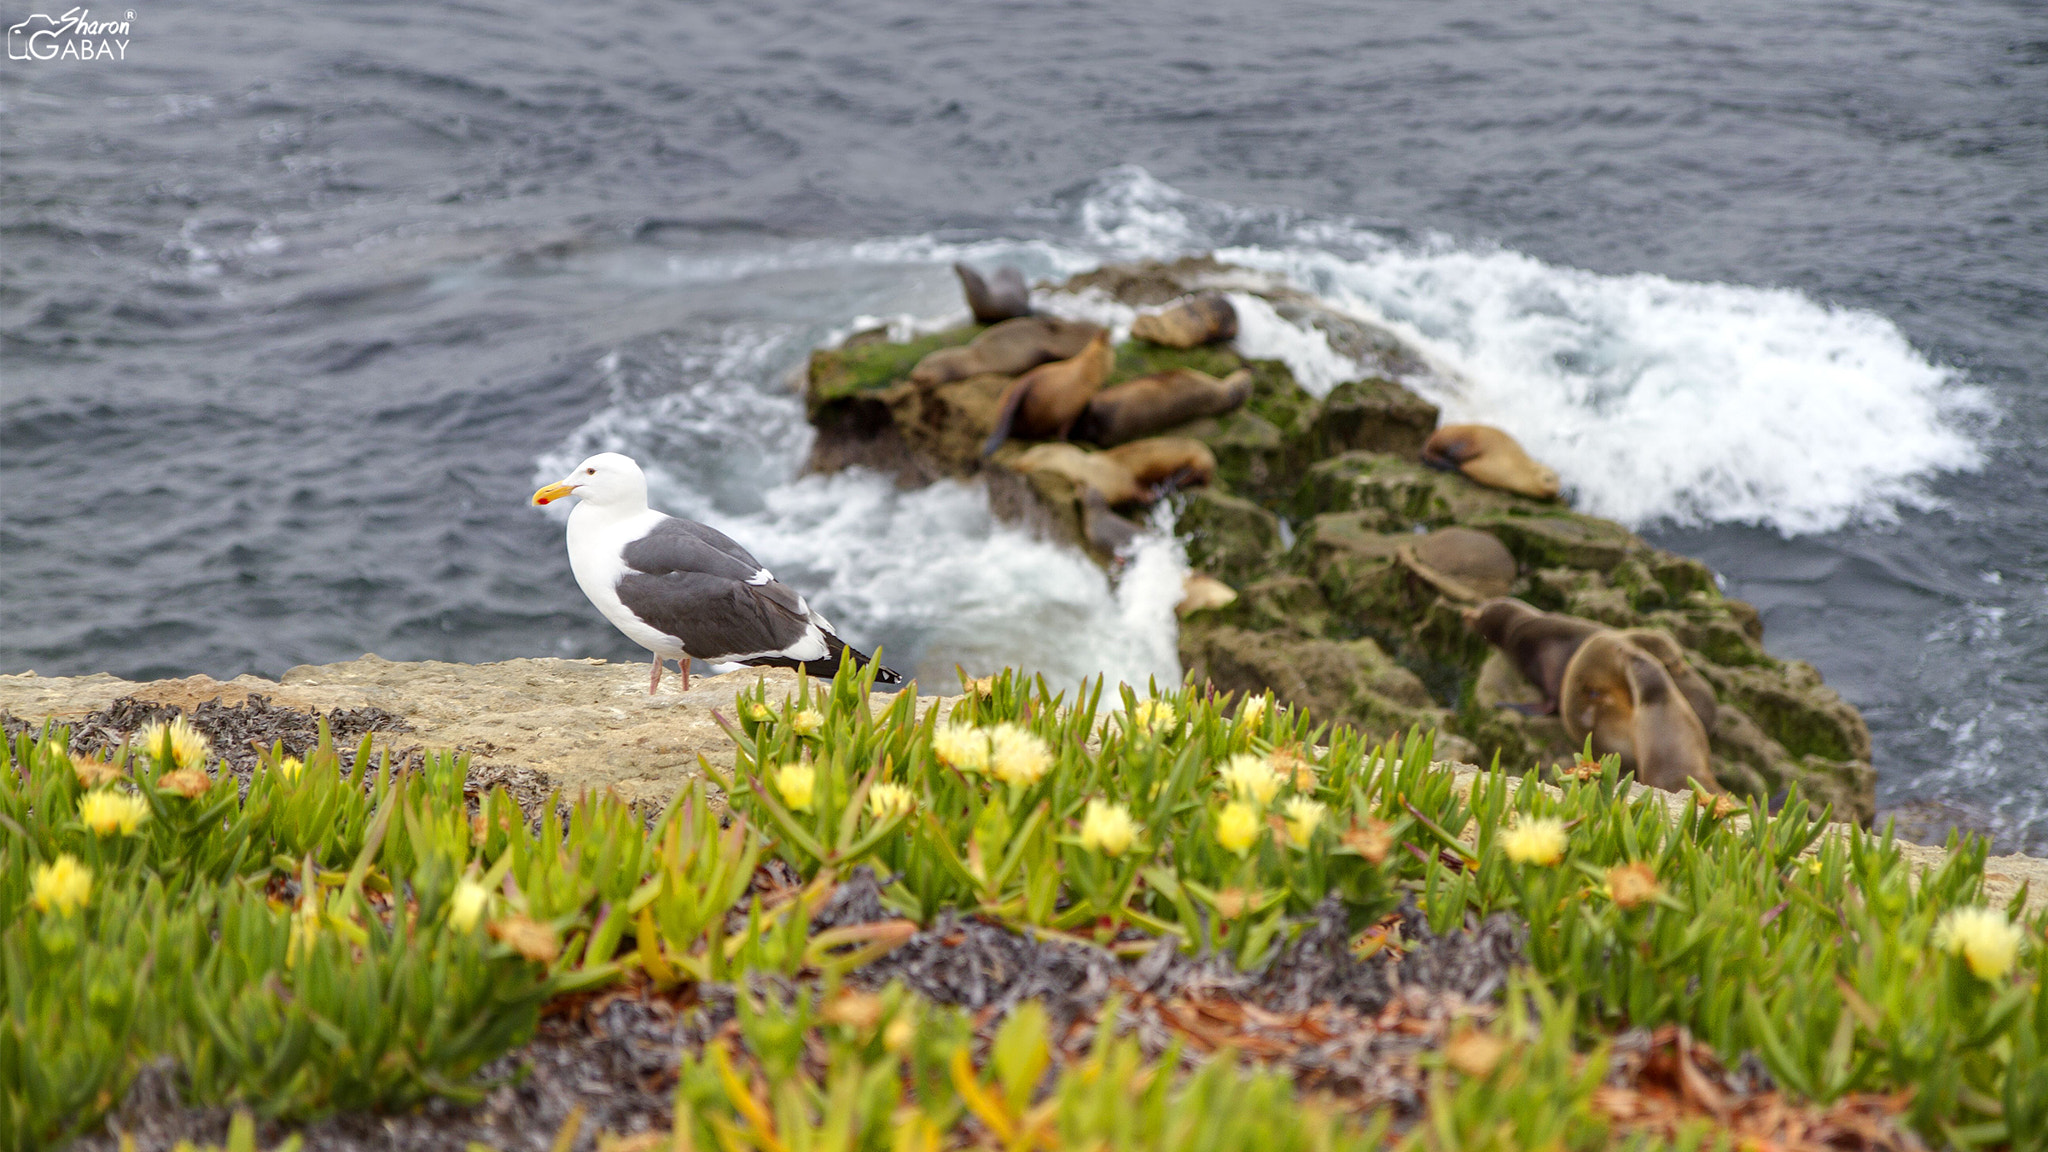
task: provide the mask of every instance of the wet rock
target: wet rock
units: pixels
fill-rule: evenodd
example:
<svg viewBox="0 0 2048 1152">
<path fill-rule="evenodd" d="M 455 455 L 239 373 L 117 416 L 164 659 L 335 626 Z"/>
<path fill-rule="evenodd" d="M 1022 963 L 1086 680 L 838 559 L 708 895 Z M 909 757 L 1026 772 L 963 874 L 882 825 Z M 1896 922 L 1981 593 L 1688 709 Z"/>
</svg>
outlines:
<svg viewBox="0 0 2048 1152">
<path fill-rule="evenodd" d="M 1399 384 L 1384 377 L 1341 383 L 1326 396 L 1309 429 L 1311 450 L 1316 458 L 1357 450 L 1385 453 L 1404 458 L 1415 458 L 1438 424 L 1439 409 Z"/>
<path fill-rule="evenodd" d="M 1253 502 L 1207 488 L 1186 493 L 1177 520 L 1176 534 L 1184 540 L 1190 566 L 1209 573 L 1236 587 L 1250 584 L 1270 574 L 1279 544 L 1279 519 Z"/>
</svg>

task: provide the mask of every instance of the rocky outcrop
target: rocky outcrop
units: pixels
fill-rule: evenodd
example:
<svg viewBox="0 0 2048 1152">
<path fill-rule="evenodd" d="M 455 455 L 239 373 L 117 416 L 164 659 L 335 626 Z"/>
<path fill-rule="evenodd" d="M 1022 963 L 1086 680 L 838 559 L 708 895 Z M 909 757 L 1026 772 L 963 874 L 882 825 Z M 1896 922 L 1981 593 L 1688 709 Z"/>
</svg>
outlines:
<svg viewBox="0 0 2048 1152">
<path fill-rule="evenodd" d="M 1271 690 L 1322 719 L 1380 732 L 1416 722 L 1434 726 L 1456 743 L 1517 770 L 1567 761 L 1575 753 L 1559 722 L 1500 709 L 1532 689 L 1464 625 L 1460 611 L 1480 592 L 1420 559 L 1411 545 L 1419 534 L 1456 525 L 1492 535 L 1514 559 L 1506 591 L 1536 605 L 1624 628 L 1661 628 L 1676 640 L 1723 705 L 1710 741 L 1714 774 L 1732 792 L 1776 797 L 1791 786 L 1849 818 L 1868 820 L 1875 810 L 1869 734 L 1860 716 L 1807 665 L 1769 656 L 1755 609 L 1721 595 L 1712 572 L 1696 561 L 1655 548 L 1620 525 L 1423 467 L 1417 457 L 1440 414 L 1404 383 L 1431 371 L 1424 357 L 1394 334 L 1243 269 L 1196 256 L 1173 263 L 1105 267 L 1060 286 L 1147 309 L 1199 290 L 1222 288 L 1259 294 L 1284 318 L 1316 329 L 1362 373 L 1318 399 L 1298 384 L 1283 361 L 1248 359 L 1222 344 L 1177 350 L 1135 339 L 1119 345 L 1111 383 L 1182 366 L 1221 378 L 1242 367 L 1254 375 L 1251 395 L 1239 410 L 1165 431 L 1205 442 L 1218 460 L 1215 484 L 1182 496 L 1178 527 L 1193 565 L 1239 591 L 1236 602 L 1190 615 L 1182 624 L 1181 655 L 1189 670 L 1227 690 Z M 978 453 L 1009 377 L 989 375 L 928 387 L 909 381 L 910 367 L 933 349 L 965 343 L 983 329 L 967 326 L 898 345 L 869 339 L 813 354 L 806 403 L 819 435 L 811 466 L 824 471 L 864 463 L 916 485 L 943 476 L 986 480 L 997 512 L 1107 556 L 1075 485 L 1061 477 L 1011 467 L 1027 446 L 1011 443 L 986 461 Z"/>
</svg>

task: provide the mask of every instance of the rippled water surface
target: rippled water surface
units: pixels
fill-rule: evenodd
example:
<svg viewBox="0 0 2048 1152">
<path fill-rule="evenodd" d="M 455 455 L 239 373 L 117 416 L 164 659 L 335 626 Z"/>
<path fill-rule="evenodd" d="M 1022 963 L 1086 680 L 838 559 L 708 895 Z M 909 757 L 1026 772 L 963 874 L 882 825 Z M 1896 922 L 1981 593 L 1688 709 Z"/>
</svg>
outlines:
<svg viewBox="0 0 2048 1152">
<path fill-rule="evenodd" d="M 650 465 L 661 504 L 732 530 L 856 635 L 927 675 L 1020 661 L 1058 674 L 1171 675 L 1176 555 L 1158 544 L 1114 587 L 1075 557 L 996 524 L 971 486 L 900 493 L 865 475 L 797 478 L 808 435 L 787 378 L 809 348 L 866 317 L 930 325 L 959 310 L 947 262 L 1008 259 L 1045 278 L 1116 258 L 1213 248 L 1404 329 L 1469 383 L 1437 398 L 1450 412 L 1506 424 L 1563 473 L 1579 503 L 1709 562 L 1764 612 L 1772 651 L 1813 661 L 1872 723 L 1883 804 L 1951 809 L 2013 846 L 2048 847 L 2048 230 L 2048 21 L 2033 1 L 1688 4 L 806 4 L 764 0 L 745 5 L 149 4 L 135 9 L 126 61 L 4 63 L 0 123 L 0 671 L 227 676 L 376 653 L 395 659 L 639 654 L 586 606 L 570 581 L 557 523 L 523 498 L 592 447 L 623 448 Z M 1343 369 L 1283 326 L 1248 334 L 1311 376 Z"/>
</svg>

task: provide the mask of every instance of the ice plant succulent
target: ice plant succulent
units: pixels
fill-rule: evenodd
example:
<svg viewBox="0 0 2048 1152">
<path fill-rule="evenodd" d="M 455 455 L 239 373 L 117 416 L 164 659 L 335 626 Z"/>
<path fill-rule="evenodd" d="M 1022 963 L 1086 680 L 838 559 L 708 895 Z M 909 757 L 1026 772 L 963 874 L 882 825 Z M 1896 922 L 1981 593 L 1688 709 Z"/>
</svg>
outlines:
<svg viewBox="0 0 2048 1152">
<path fill-rule="evenodd" d="M 78 804 L 79 817 L 86 827 L 97 836 L 132 835 L 149 815 L 147 800 L 138 795 L 107 790 L 95 790 L 81 797 Z"/>
<path fill-rule="evenodd" d="M 1256 840 L 1259 828 L 1256 812 L 1250 804 L 1240 800 L 1229 803 L 1219 812 L 1216 822 L 1216 839 L 1224 849 L 1240 856 L 1244 856 Z"/>
<path fill-rule="evenodd" d="M 1246 698 L 1240 705 L 1235 718 L 1237 725 L 1243 727 L 1255 727 L 1263 722 L 1269 706 L 1268 697 L 1263 694 Z"/>
<path fill-rule="evenodd" d="M 951 723 L 936 728 L 932 741 L 933 752 L 941 763 L 965 773 L 982 773 L 987 771 L 991 749 L 989 733 L 971 725 Z"/>
<path fill-rule="evenodd" d="M 93 878 L 92 871 L 69 853 L 61 853 L 51 863 L 36 866 L 31 879 L 30 902 L 38 911 L 66 915 L 84 906 L 90 896 Z"/>
<path fill-rule="evenodd" d="M 781 765 L 774 773 L 774 783 L 785 804 L 794 811 L 807 812 L 812 810 L 816 780 L 816 769 L 808 760 Z"/>
<path fill-rule="evenodd" d="M 1240 754 L 1230 757 L 1219 771 L 1219 776 L 1235 797 L 1263 806 L 1271 802 L 1283 783 L 1281 775 L 1266 758 L 1250 754 Z"/>
<path fill-rule="evenodd" d="M 1129 811 L 1125 806 L 1097 798 L 1088 801 L 1083 817 L 1079 840 L 1083 847 L 1113 858 L 1119 857 L 1130 848 L 1135 839 L 1136 827 Z"/>
<path fill-rule="evenodd" d="M 1003 723 L 994 729 L 989 738 L 989 772 L 1004 783 L 1028 786 L 1043 778 L 1052 767 L 1053 759 L 1051 749 L 1043 739 L 1029 730 L 1012 723 Z"/>
<path fill-rule="evenodd" d="M 1315 832 L 1327 813 L 1326 805 L 1307 797 L 1297 796 L 1288 799 L 1282 808 L 1286 823 L 1288 839 L 1297 848 L 1307 848 Z"/>
<path fill-rule="evenodd" d="M 466 878 L 459 882 L 450 901 L 449 922 L 456 930 L 466 932 L 474 928 L 488 902 L 488 889 L 474 880 Z"/>
<path fill-rule="evenodd" d="M 804 708 L 796 713 L 791 720 L 791 730 L 799 736 L 815 736 L 822 727 L 824 718 L 821 712 L 813 708 Z"/>
<path fill-rule="evenodd" d="M 167 723 L 161 721 L 148 725 L 136 735 L 134 742 L 152 757 L 163 755 L 167 749 L 171 760 L 179 768 L 202 767 L 211 749 L 209 740 L 190 725 L 182 716 Z"/>
<path fill-rule="evenodd" d="M 1501 844 L 1510 861 L 1519 864 L 1535 864 L 1546 867 L 1555 865 L 1562 859 L 1567 845 L 1567 834 L 1562 821 L 1547 817 L 1522 820 L 1501 835 Z"/>
<path fill-rule="evenodd" d="M 1944 915 L 1935 927 L 1933 945 L 1943 951 L 1963 958 L 1974 975 L 1987 982 L 1999 981 L 2014 967 L 2023 938 L 2021 927 L 2009 922 L 2003 913 L 1987 907 L 1967 907 L 1952 910 Z"/>
<path fill-rule="evenodd" d="M 1609 897 L 1619 908 L 1630 909 L 1655 899 L 1662 892 L 1654 868 L 1647 863 L 1635 862 L 1608 868 L 1606 875 L 1606 890 Z"/>
<path fill-rule="evenodd" d="M 1177 725 L 1179 717 L 1173 702 L 1163 699 L 1149 698 L 1137 703 L 1130 713 L 1131 728 L 1136 732 L 1150 732 L 1158 730 L 1170 730 Z"/>
<path fill-rule="evenodd" d="M 194 798 L 202 795 L 212 788 L 213 780 L 203 769 L 195 767 L 185 767 L 166 773 L 156 780 L 156 789 L 186 798 Z"/>
<path fill-rule="evenodd" d="M 892 782 L 880 782 L 871 787 L 867 800 L 868 813 L 877 820 L 886 820 L 910 812 L 915 806 L 916 796 L 907 786 Z"/>
</svg>

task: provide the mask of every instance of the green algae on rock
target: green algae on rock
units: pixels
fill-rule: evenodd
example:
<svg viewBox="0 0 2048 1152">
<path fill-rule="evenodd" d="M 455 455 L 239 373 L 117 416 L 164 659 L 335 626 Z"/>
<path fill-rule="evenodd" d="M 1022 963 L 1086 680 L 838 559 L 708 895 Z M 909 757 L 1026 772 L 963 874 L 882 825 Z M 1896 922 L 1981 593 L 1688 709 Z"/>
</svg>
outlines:
<svg viewBox="0 0 2048 1152">
<path fill-rule="evenodd" d="M 1622 628 L 1656 628 L 1671 634 L 1723 705 L 1711 737 L 1711 766 L 1720 784 L 1737 794 L 1778 795 L 1791 786 L 1844 818 L 1867 821 L 1875 811 L 1870 739 L 1862 718 L 1806 665 L 1769 656 L 1755 608 L 1723 596 L 1705 564 L 1651 546 L 1622 525 L 1426 468 L 1416 458 L 1440 413 L 1401 381 L 1431 371 L 1426 357 L 1391 331 L 1342 313 L 1263 274 L 1195 255 L 1170 263 L 1112 265 L 1071 278 L 1059 290 L 1148 309 L 1196 291 L 1222 288 L 1260 296 L 1284 319 L 1318 330 L 1362 371 L 1317 398 L 1280 361 L 1244 358 L 1225 344 L 1177 350 L 1135 339 L 1120 343 L 1110 384 L 1183 366 L 1221 378 L 1242 367 L 1253 372 L 1253 391 L 1240 410 L 1159 431 L 1206 442 L 1219 461 L 1214 486 L 1180 495 L 1177 529 L 1194 566 L 1239 590 L 1239 600 L 1184 620 L 1179 652 L 1188 671 L 1224 691 L 1266 691 L 1329 722 L 1355 725 L 1378 735 L 1416 723 L 1439 730 L 1446 750 L 1499 761 L 1516 770 L 1571 762 L 1576 752 L 1555 717 L 1530 717 L 1498 705 L 1526 701 L 1531 687 L 1463 622 L 1473 594 L 1416 561 L 1411 544 L 1430 531 L 1456 526 L 1491 534 L 1516 562 L 1510 593 L 1538 606 Z M 819 472 L 866 464 L 914 486 L 943 477 L 984 479 L 997 514 L 1111 558 L 1088 534 L 1082 495 L 1070 480 L 1014 470 L 1019 444 L 982 459 L 979 450 L 1008 377 L 989 375 L 926 388 L 909 382 L 909 369 L 932 349 L 968 342 L 981 329 L 969 325 L 897 345 L 870 339 L 812 355 L 806 406 L 819 435 L 810 466 Z"/>
</svg>

